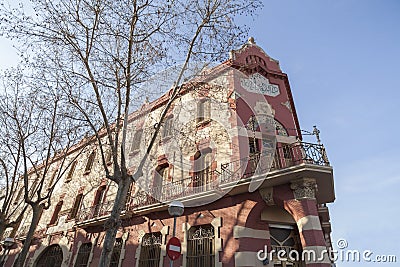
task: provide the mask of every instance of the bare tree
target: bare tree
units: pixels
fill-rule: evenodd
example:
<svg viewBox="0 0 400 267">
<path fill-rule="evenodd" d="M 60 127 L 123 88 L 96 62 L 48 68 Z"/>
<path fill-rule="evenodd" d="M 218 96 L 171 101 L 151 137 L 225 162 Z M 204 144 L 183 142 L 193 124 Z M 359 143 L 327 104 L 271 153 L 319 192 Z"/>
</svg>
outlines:
<svg viewBox="0 0 400 267">
<path fill-rule="evenodd" d="M 13 130 L 8 127 L 0 127 L 0 183 L 1 189 L 0 224 L 0 236 L 2 236 L 7 228 L 17 228 L 22 219 L 27 206 L 23 197 L 23 180 L 19 170 L 22 161 L 21 158 L 21 147 L 19 143 L 15 143 L 11 131 Z M 16 68 L 15 73 L 11 76 L 6 73 L 2 77 L 4 88 L 11 87 L 19 87 L 20 73 Z M 2 126 L 7 125 L 8 121 L 7 117 L 2 113 L 0 116 L 0 125 Z"/>
<path fill-rule="evenodd" d="M 48 76 L 58 81 L 64 93 L 69 96 L 70 101 L 81 113 L 76 119 L 89 124 L 98 143 L 106 177 L 118 185 L 118 190 L 110 217 L 105 225 L 106 234 L 99 266 L 108 266 L 120 220 L 120 212 L 125 203 L 129 187 L 143 175 L 143 168 L 153 147 L 169 109 L 181 91 L 186 71 L 193 61 L 211 62 L 227 55 L 229 50 L 243 42 L 247 29 L 236 24 L 234 20 L 243 15 L 252 15 L 254 11 L 262 5 L 262 1 L 256 0 L 198 0 L 194 1 L 172 0 L 97 0 L 93 1 L 75 0 L 54 1 L 31 0 L 34 12 L 30 15 L 21 8 L 13 9 L 6 5 L 1 7 L 2 34 L 10 38 L 19 38 L 41 63 L 34 66 L 47 72 Z M 124 151 L 128 135 L 127 121 L 130 108 L 138 108 L 146 98 L 153 99 L 161 94 L 139 86 L 154 73 L 163 68 L 175 65 L 179 61 L 183 65 L 172 80 L 169 98 L 159 117 L 143 157 L 133 174 L 128 173 Z M 106 150 L 112 150 L 113 169 L 109 170 L 105 157 Z M 33 55 L 29 53 L 23 56 Z"/>
<path fill-rule="evenodd" d="M 32 218 L 24 244 L 15 266 L 23 266 L 26 257 L 36 228 L 39 222 L 42 211 L 49 208 L 51 204 L 51 197 L 57 184 L 71 164 L 72 160 L 67 160 L 67 156 L 71 147 L 76 144 L 78 140 L 82 138 L 82 133 L 79 126 L 66 116 L 72 112 L 68 105 L 68 99 L 62 97 L 58 92 L 57 84 L 52 84 L 39 73 L 34 73 L 35 79 L 25 78 L 20 71 L 10 72 L 6 78 L 10 81 L 0 96 L 0 127 L 6 134 L 2 144 L 8 156 L 0 161 L 3 165 L 3 170 L 9 181 L 11 176 L 18 183 L 19 188 L 9 188 L 18 192 L 22 188 L 23 201 L 30 207 Z"/>
</svg>

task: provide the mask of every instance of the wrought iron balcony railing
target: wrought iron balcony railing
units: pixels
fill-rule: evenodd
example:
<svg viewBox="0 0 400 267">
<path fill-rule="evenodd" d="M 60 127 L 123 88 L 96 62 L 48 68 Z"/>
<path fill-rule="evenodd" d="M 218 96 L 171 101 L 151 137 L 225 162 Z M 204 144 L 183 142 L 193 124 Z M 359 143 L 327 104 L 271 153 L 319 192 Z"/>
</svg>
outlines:
<svg viewBox="0 0 400 267">
<path fill-rule="evenodd" d="M 82 209 L 79 212 L 76 218 L 78 222 L 82 222 L 88 220 L 94 219 L 100 217 L 105 216 L 110 214 L 114 203 L 113 199 L 108 201 L 104 202 L 93 206 L 88 208 Z"/>
<path fill-rule="evenodd" d="M 329 166 L 329 162 L 323 145 L 301 142 L 288 145 L 278 146 L 274 155 L 267 155 L 255 153 L 246 158 L 224 164 L 222 164 L 219 170 L 201 172 L 187 178 L 181 180 L 170 182 L 167 181 L 158 186 L 151 186 L 145 191 L 139 191 L 135 195 L 127 197 L 126 210 L 134 210 L 138 208 L 154 205 L 173 199 L 187 197 L 212 190 L 222 185 L 250 177 L 253 175 L 262 174 L 269 170 L 273 171 L 288 168 L 292 166 L 303 164 L 309 164 L 323 166 Z M 76 221 L 80 222 L 107 215 L 111 212 L 113 201 L 108 201 L 89 208 L 84 209 L 79 212 Z"/>
</svg>

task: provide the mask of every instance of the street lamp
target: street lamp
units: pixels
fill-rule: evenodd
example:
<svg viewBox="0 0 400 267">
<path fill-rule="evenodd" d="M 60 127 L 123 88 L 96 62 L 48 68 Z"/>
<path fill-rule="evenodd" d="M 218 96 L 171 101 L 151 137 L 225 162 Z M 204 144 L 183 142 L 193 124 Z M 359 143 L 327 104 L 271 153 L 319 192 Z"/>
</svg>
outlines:
<svg viewBox="0 0 400 267">
<path fill-rule="evenodd" d="M 4 252 L 1 258 L 1 262 L 0 260 L 1 266 L 3 266 L 5 262 L 4 262 L 7 255 L 8 255 L 9 251 L 11 248 L 15 243 L 15 242 L 14 238 L 8 237 L 4 239 L 1 243 L 4 248 Z"/>
<path fill-rule="evenodd" d="M 169 214 L 174 217 L 173 233 L 173 237 L 175 237 L 176 231 L 176 218 L 184 213 L 184 206 L 182 202 L 178 201 L 172 201 L 169 205 L 168 210 Z M 171 259 L 170 261 L 170 267 L 174 266 L 173 265 L 173 261 Z"/>
</svg>

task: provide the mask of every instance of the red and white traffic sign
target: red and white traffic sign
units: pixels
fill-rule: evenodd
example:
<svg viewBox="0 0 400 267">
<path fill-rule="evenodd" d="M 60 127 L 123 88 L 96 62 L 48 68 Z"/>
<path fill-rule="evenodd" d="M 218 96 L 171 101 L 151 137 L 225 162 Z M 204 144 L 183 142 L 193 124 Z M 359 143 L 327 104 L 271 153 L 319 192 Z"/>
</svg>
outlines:
<svg viewBox="0 0 400 267">
<path fill-rule="evenodd" d="M 181 254 L 181 243 L 179 239 L 175 237 L 172 237 L 167 243 L 166 249 L 168 257 L 172 260 L 175 260 L 179 258 Z"/>
</svg>

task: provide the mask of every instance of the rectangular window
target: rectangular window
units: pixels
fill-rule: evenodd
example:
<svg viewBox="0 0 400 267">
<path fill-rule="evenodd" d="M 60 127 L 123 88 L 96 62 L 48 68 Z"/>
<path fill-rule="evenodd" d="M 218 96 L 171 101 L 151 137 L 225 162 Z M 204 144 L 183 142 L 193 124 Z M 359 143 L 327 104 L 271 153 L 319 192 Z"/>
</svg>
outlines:
<svg viewBox="0 0 400 267">
<path fill-rule="evenodd" d="M 105 159 L 107 165 L 110 165 L 112 162 L 112 155 L 113 157 L 112 152 L 112 151 L 113 150 L 109 149 L 106 154 Z"/>
<path fill-rule="evenodd" d="M 57 174 L 57 170 L 54 170 L 54 171 L 51 177 L 50 178 L 49 182 L 48 183 L 47 187 L 50 188 L 53 184 Z"/>
<path fill-rule="evenodd" d="M 73 219 L 76 218 L 78 212 L 81 206 L 82 201 L 83 197 L 83 194 L 78 194 L 75 199 L 74 204 L 68 217 L 69 219 Z"/>
<path fill-rule="evenodd" d="M 67 182 L 71 181 L 77 164 L 77 161 L 76 160 L 71 164 L 70 169 L 66 178 L 65 182 Z"/>
<path fill-rule="evenodd" d="M 89 156 L 85 169 L 85 173 L 89 173 L 91 170 L 93 166 L 95 158 L 95 152 L 92 152 Z"/>
<path fill-rule="evenodd" d="M 143 130 L 141 129 L 140 129 L 136 131 L 132 139 L 132 143 L 130 148 L 130 152 L 134 152 L 140 149 L 140 144 L 142 136 L 142 134 Z"/>
<path fill-rule="evenodd" d="M 33 198 L 36 192 L 37 192 L 38 184 L 39 183 L 38 178 L 34 180 L 34 181 L 31 185 L 31 187 L 29 191 L 29 198 Z"/>
<path fill-rule="evenodd" d="M 163 126 L 163 130 L 162 134 L 163 138 L 165 138 L 173 135 L 173 121 L 171 117 L 166 119 L 164 124 Z"/>
</svg>

